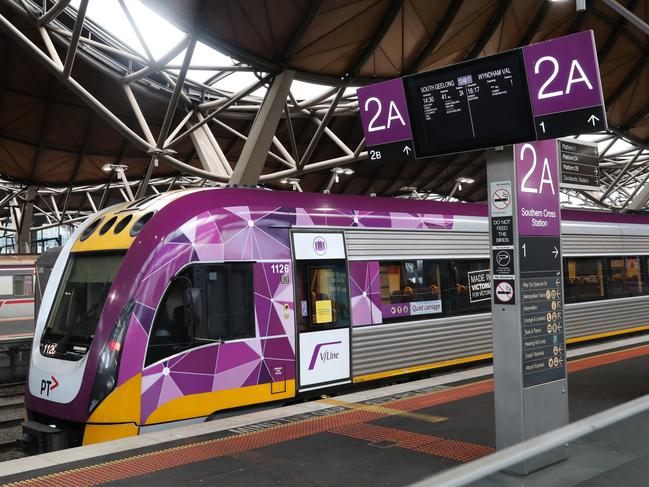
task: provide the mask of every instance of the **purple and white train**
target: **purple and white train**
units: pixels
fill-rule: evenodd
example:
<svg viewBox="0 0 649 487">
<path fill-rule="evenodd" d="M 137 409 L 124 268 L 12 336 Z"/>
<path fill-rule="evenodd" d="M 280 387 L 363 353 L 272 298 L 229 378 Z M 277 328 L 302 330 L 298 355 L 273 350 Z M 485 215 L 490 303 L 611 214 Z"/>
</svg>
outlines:
<svg viewBox="0 0 649 487">
<path fill-rule="evenodd" d="M 270 401 L 284 401 L 310 391 L 489 358 L 491 350 L 489 267 L 486 206 L 247 189 L 195 189 L 169 193 L 110 208 L 85 222 L 63 248 L 50 276 L 37 320 L 26 395 L 26 443 L 35 442 L 43 432 L 54 434 L 58 446 L 87 444 L 204 420 L 220 410 Z M 563 211 L 563 250 L 566 281 L 566 331 L 570 342 L 649 329 L 649 218 L 643 216 Z"/>
</svg>

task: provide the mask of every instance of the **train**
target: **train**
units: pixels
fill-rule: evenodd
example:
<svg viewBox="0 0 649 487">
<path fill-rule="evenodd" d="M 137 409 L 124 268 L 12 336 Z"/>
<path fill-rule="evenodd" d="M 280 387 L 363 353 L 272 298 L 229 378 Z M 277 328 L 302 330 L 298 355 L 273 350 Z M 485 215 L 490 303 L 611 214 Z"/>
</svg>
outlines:
<svg viewBox="0 0 649 487">
<path fill-rule="evenodd" d="M 38 256 L 34 254 L 1 254 L 0 259 L 0 334 L 4 339 L 29 336 L 33 333 L 34 323 L 34 302 L 36 279 L 36 260 Z"/>
<path fill-rule="evenodd" d="M 268 402 L 286 402 L 352 384 L 491 359 L 491 298 L 487 206 L 480 204 L 233 188 L 181 189 L 109 208 L 83 222 L 61 250 L 50 275 L 37 318 L 25 399 L 24 445 L 47 444 L 54 448 L 90 444 L 203 421 L 224 410 Z M 649 329 L 649 220 L 648 216 L 563 209 L 562 248 L 564 258 L 566 337 L 571 343 Z"/>
</svg>

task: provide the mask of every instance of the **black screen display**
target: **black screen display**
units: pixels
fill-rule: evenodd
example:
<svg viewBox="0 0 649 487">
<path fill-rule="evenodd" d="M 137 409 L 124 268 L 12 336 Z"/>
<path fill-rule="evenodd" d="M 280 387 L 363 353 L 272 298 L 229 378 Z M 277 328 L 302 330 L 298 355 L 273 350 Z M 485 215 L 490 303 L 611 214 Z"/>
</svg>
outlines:
<svg viewBox="0 0 649 487">
<path fill-rule="evenodd" d="M 522 51 L 518 49 L 475 60 L 403 78 L 405 92 L 412 129 L 416 156 L 420 158 L 529 141 L 536 139 L 524 68 Z"/>
</svg>

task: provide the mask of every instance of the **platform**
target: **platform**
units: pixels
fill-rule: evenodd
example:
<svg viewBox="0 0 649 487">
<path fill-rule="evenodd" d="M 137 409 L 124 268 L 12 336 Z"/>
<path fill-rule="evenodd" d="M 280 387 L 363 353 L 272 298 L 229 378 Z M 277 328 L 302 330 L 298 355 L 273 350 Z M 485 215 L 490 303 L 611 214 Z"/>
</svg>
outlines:
<svg viewBox="0 0 649 487">
<path fill-rule="evenodd" d="M 229 416 L 207 423 L 147 434 L 142 436 L 4 462 L 0 483 L 18 482 L 22 485 L 66 485 L 114 482 L 118 485 L 191 485 L 203 482 L 222 482 L 235 486 L 262 485 L 407 485 L 447 468 L 494 452 L 493 384 L 490 366 L 443 374 L 431 378 L 283 407 Z M 569 366 L 570 417 L 573 421 L 649 393 L 649 339 L 645 336 L 616 341 L 617 349 L 610 352 L 611 342 L 571 350 Z M 565 483 L 556 475 L 549 486 L 576 485 L 603 472 L 639 457 L 619 454 L 619 445 L 595 437 L 598 448 L 589 468 L 574 469 L 568 461 L 558 467 L 566 470 Z M 523 479 L 504 476 L 490 480 L 490 485 L 523 485 Z M 583 443 L 577 446 L 576 454 L 584 451 Z M 579 455 L 575 458 L 583 465 L 584 457 Z"/>
</svg>

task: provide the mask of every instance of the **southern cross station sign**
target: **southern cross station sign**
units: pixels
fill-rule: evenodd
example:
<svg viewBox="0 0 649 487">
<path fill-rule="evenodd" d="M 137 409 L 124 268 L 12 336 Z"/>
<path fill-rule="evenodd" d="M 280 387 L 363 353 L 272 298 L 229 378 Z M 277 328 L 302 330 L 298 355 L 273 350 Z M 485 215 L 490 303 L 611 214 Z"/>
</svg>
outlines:
<svg viewBox="0 0 649 487">
<path fill-rule="evenodd" d="M 357 89 L 359 108 L 370 159 L 405 160 L 531 141 L 606 130 L 607 125 L 593 32 L 586 31 L 426 72 L 388 81 Z"/>
</svg>

